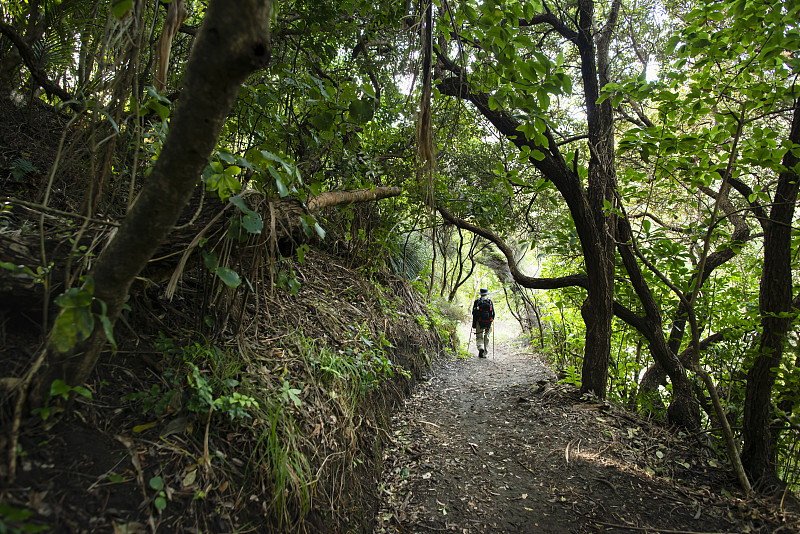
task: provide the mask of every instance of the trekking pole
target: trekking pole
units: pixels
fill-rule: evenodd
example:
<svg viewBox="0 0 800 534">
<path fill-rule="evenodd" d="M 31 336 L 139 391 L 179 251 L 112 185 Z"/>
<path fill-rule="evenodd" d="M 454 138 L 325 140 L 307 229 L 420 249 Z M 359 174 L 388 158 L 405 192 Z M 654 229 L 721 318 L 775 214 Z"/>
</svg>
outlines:
<svg viewBox="0 0 800 534">
<path fill-rule="evenodd" d="M 493 344 L 492 342 L 493 348 L 493 354 L 492 359 L 495 359 L 495 340 L 494 327 L 492 322 L 492 330 Z"/>
</svg>

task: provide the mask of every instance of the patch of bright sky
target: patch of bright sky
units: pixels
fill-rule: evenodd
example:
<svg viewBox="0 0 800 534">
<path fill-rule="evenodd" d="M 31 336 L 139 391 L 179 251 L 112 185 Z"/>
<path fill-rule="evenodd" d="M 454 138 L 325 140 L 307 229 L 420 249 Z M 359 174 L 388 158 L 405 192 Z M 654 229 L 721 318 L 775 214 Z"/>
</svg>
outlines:
<svg viewBox="0 0 800 534">
<path fill-rule="evenodd" d="M 648 57 L 648 62 L 646 68 L 646 74 L 645 72 L 646 81 L 651 82 L 658 80 L 658 74 L 660 65 L 657 60 Z"/>
<path fill-rule="evenodd" d="M 662 36 L 664 36 L 665 28 L 669 26 L 668 22 L 669 16 L 663 3 L 659 2 L 653 7 L 652 18 L 656 26 L 661 28 Z M 648 82 L 656 81 L 658 77 L 660 65 L 656 59 L 650 56 L 646 67 L 645 77 Z"/>
</svg>

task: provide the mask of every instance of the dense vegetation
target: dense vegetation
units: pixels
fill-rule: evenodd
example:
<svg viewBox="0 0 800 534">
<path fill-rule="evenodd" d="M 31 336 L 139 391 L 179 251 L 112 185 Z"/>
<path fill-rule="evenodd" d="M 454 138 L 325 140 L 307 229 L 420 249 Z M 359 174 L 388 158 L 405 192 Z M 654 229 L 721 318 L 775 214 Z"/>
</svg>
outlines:
<svg viewBox="0 0 800 534">
<path fill-rule="evenodd" d="M 59 400 L 82 394 L 104 347 L 115 344 L 118 320 L 142 276 L 175 295 L 182 271 L 201 268 L 209 305 L 196 320 L 220 344 L 240 335 L 243 311 L 277 289 L 294 295 L 305 282 L 296 269 L 315 248 L 344 258 L 370 280 L 392 273 L 413 283 L 421 299 L 468 303 L 478 282 L 501 295 L 524 333 L 585 396 L 613 400 L 680 427 L 712 432 L 746 492 L 797 488 L 800 435 L 800 261 L 797 202 L 800 170 L 800 5 L 787 1 L 624 2 L 620 0 L 439 2 L 118 0 L 5 1 L 0 9 L 0 93 L 4 108 L 29 119 L 47 111 L 55 143 L 33 150 L 6 130 L 0 160 L 3 201 L 0 228 L 4 294 L 15 307 L 36 286 L 40 349 L 9 380 L 5 419 L 18 426 L 22 410 L 50 410 Z M 46 237 L 51 216 L 70 223 L 67 247 L 58 248 Z M 208 401 L 235 417 L 253 398 L 231 394 Z M 373 325 L 362 338 L 370 345 L 381 338 Z M 379 359 L 375 373 L 388 375 L 392 365 Z M 286 403 L 295 389 L 282 382 Z M 181 358 L 197 368 L 197 355 Z"/>
</svg>

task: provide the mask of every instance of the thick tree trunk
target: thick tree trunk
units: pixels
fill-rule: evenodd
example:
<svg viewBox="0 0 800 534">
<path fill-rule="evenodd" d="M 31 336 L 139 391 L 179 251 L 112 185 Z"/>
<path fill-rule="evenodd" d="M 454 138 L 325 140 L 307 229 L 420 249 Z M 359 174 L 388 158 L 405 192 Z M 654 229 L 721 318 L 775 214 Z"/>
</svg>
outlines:
<svg viewBox="0 0 800 534">
<path fill-rule="evenodd" d="M 167 139 L 147 183 L 113 239 L 99 257 L 93 272 L 95 287 L 94 296 L 106 304 L 108 317 L 112 324 L 116 321 L 131 283 L 173 227 L 192 192 L 214 146 L 241 84 L 251 72 L 266 65 L 270 56 L 269 22 L 272 0 L 213 0 L 209 6 L 189 60 L 184 81 L 185 89 L 177 107 Z M 96 328 L 88 340 L 66 354 L 60 353 L 53 345 L 49 346 L 46 366 L 31 397 L 34 405 L 45 402 L 52 381 L 61 378 L 72 387 L 85 382 L 94 368 L 105 338 L 101 328 Z"/>
<path fill-rule="evenodd" d="M 364 202 L 375 201 L 400 195 L 402 193 L 402 189 L 398 187 L 377 187 L 369 189 L 364 189 L 345 191 L 334 191 L 323 193 L 309 200 L 308 205 L 309 212 L 314 213 L 328 207 Z"/>
<path fill-rule="evenodd" d="M 581 310 L 586 327 L 586 336 L 581 390 L 581 394 L 592 392 L 600 398 L 605 398 L 610 357 L 614 294 L 614 280 L 616 217 L 606 206 L 615 204 L 614 192 L 616 187 L 613 130 L 613 111 L 609 99 L 597 105 L 600 89 L 608 82 L 608 47 L 619 7 L 619 1 L 615 1 L 603 30 L 595 42 L 594 0 L 578 0 L 578 31 L 576 43 L 580 55 L 587 120 L 588 143 L 590 151 L 587 196 L 589 212 L 585 222 L 575 218 L 576 225 L 585 226 L 589 233 L 581 239 L 588 279 L 587 297 Z"/>
<path fill-rule="evenodd" d="M 800 180 L 795 170 L 800 162 L 797 151 L 788 150 L 782 162 L 785 169 L 779 177 L 769 218 L 762 222 L 764 233 L 764 256 L 759 301 L 762 331 L 758 348 L 758 354 L 747 376 L 744 416 L 742 462 L 751 478 L 759 485 L 770 488 L 779 484 L 776 468 L 775 445 L 775 434 L 769 431 L 772 414 L 772 390 L 775 380 L 774 369 L 781 364 L 788 330 L 792 322 L 792 259 L 791 255 L 792 224 Z M 800 100 L 796 100 L 789 141 L 795 145 L 800 144 Z"/>
</svg>

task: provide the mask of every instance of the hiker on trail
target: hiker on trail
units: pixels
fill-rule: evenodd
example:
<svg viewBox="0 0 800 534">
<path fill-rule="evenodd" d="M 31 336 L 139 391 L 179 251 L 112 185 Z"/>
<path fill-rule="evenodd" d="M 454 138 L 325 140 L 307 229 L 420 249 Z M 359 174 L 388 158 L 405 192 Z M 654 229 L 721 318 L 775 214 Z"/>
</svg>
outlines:
<svg viewBox="0 0 800 534">
<path fill-rule="evenodd" d="M 472 327 L 475 331 L 476 337 L 476 342 L 479 358 L 486 358 L 488 351 L 490 334 L 492 330 L 492 325 L 495 314 L 492 301 L 488 298 L 488 289 L 480 288 L 480 296 L 474 303 L 472 311 L 473 320 Z"/>
</svg>

